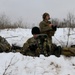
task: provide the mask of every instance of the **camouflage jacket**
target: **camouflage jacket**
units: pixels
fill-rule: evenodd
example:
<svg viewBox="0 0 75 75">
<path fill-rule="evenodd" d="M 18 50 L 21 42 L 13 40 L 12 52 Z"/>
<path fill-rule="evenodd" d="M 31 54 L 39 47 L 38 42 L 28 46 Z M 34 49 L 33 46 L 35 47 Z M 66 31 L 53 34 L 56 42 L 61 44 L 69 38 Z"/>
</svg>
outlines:
<svg viewBox="0 0 75 75">
<path fill-rule="evenodd" d="M 37 41 L 32 37 L 30 38 L 25 42 L 27 43 L 24 43 L 23 47 L 24 55 L 35 56 L 35 50 L 31 51 L 29 47 Z"/>
<path fill-rule="evenodd" d="M 51 38 L 53 36 L 54 36 L 55 31 L 54 31 L 52 27 L 48 27 L 50 26 L 48 25 L 52 23 L 50 21 L 46 22 L 45 21 L 41 21 L 39 25 L 39 27 L 41 31 L 41 33 L 49 35 L 47 36 Z"/>
<path fill-rule="evenodd" d="M 8 43 L 6 39 L 0 36 L 0 52 L 9 52 L 11 49 L 11 47 L 9 43 Z"/>
<path fill-rule="evenodd" d="M 39 25 L 41 32 L 45 32 L 53 29 L 50 27 L 49 28 L 49 24 L 51 24 L 51 22 L 50 21 L 46 22 L 45 21 L 41 21 Z"/>
<path fill-rule="evenodd" d="M 25 44 L 24 42 L 23 48 L 25 55 L 35 56 L 39 56 L 40 54 L 44 54 L 46 57 L 46 55 L 50 55 L 51 45 L 50 38 L 47 37 L 44 41 L 43 43 L 42 40 L 43 39 L 37 38 L 39 39 L 35 39 L 34 37 L 30 38 L 29 38 Z M 33 46 L 31 49 L 30 46 Z M 42 35 L 41 33 L 40 35 Z"/>
</svg>

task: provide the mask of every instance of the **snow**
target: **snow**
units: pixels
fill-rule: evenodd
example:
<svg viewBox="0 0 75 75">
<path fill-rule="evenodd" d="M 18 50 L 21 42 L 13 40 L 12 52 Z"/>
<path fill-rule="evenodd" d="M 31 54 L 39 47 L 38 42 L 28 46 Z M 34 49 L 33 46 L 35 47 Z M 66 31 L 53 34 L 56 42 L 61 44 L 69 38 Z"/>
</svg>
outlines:
<svg viewBox="0 0 75 75">
<path fill-rule="evenodd" d="M 0 30 L 0 36 L 2 36 L 7 39 L 7 40 L 11 45 L 14 44 L 15 44 L 22 47 L 24 43 L 25 43 L 28 38 L 32 37 L 31 30 L 32 29 L 26 29 L 19 28 L 15 29 L 10 29 Z M 67 37 L 68 31 L 70 29 L 66 28 L 58 28 L 57 31 L 56 31 L 54 36 L 53 37 L 52 36 L 53 40 L 52 39 L 53 43 L 58 44 L 56 45 L 66 46 L 67 42 L 68 36 Z M 72 30 L 72 28 L 70 32 L 71 35 L 69 37 L 69 45 L 67 46 L 74 45 L 75 43 L 75 41 L 74 43 L 75 39 L 74 35 L 75 33 L 75 29 Z"/>
<path fill-rule="evenodd" d="M 19 28 L 17 29 L 8 29 L 2 30 L 0 31 L 0 35 L 5 38 L 6 38 L 6 40 L 11 44 L 9 45 L 15 44 L 22 47 L 23 45 L 29 37 L 32 37 L 31 32 L 31 30 L 29 29 L 23 29 Z"/>
<path fill-rule="evenodd" d="M 68 41 L 68 36 L 69 28 L 58 28 L 54 36 L 53 37 L 53 42 L 58 45 L 65 46 L 67 45 L 67 40 L 69 44 L 68 45 L 68 46 L 75 45 L 75 36 L 74 38 L 75 32 L 75 27 L 74 29 L 70 29 L 70 34 L 69 32 L 70 36 L 69 34 L 69 39 Z"/>
<path fill-rule="evenodd" d="M 0 53 L 0 75 L 75 75 L 75 57 L 69 57 L 61 56 L 58 58 L 54 56 L 45 57 L 42 55 L 39 56 L 41 57 L 35 57 L 25 56 L 19 53 Z M 0 36 L 2 36 L 6 38 L 7 40 L 11 45 L 14 44 L 21 46 L 23 46 L 24 42 L 26 42 L 26 40 L 30 37 L 32 37 L 31 32 L 31 30 L 29 29 L 23 29 L 20 28 L 16 29 L 10 29 L 0 30 Z M 53 38 L 53 42 L 57 44 L 57 45 L 61 45 L 60 42 L 65 46 L 67 42 L 67 38 L 68 30 L 67 28 L 62 29 L 64 28 L 59 28 L 56 32 Z M 74 44 L 75 44 L 74 39 L 74 35 L 71 35 L 69 39 L 69 45 Z M 75 32 L 75 28 L 74 30 L 71 30 L 70 34 L 73 34 Z M 58 40 L 60 41 L 59 43 Z"/>
<path fill-rule="evenodd" d="M 54 56 L 45 57 L 42 55 L 39 56 L 41 57 L 34 57 L 24 56 L 19 53 L 11 53 L 5 54 L 7 53 L 3 53 L 1 54 L 0 55 L 0 75 L 3 75 L 4 71 L 5 73 L 5 74 L 10 75 L 8 74 L 13 75 L 75 75 L 75 57 L 66 57 L 62 56 L 59 58 L 58 58 Z M 6 73 L 5 70 L 9 64 L 10 64 L 10 65 L 6 71 Z"/>
</svg>

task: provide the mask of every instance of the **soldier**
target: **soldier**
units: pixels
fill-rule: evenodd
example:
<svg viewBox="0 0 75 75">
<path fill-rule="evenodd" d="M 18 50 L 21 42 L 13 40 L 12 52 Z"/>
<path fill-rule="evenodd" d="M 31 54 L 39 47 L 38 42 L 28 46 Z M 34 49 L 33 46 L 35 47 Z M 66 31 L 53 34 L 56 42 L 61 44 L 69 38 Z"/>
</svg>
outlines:
<svg viewBox="0 0 75 75">
<path fill-rule="evenodd" d="M 48 13 L 44 13 L 42 19 L 43 17 L 43 21 L 41 21 L 39 25 L 41 33 L 47 34 L 50 39 L 50 40 L 52 44 L 52 35 L 53 37 L 56 30 L 56 24 L 55 26 L 51 24 L 50 20 L 49 22 L 50 18 L 50 15 Z"/>
<path fill-rule="evenodd" d="M 50 53 L 51 48 L 51 44 L 47 35 L 45 34 L 40 34 L 40 29 L 37 27 L 33 27 L 32 29 L 32 33 L 33 37 L 29 38 L 25 44 L 23 45 L 24 55 L 35 56 L 39 56 L 41 54 L 46 55 L 44 56 L 48 56 L 51 55 L 51 51 Z"/>
<path fill-rule="evenodd" d="M 32 33 L 33 37 L 29 38 L 25 44 L 24 42 L 23 49 L 23 53 L 24 55 L 35 56 L 39 56 L 41 54 L 45 55 L 43 56 L 48 56 L 52 55 L 61 56 L 57 54 L 58 52 L 58 48 L 55 44 L 55 47 L 52 48 L 52 45 L 48 36 L 46 35 L 48 34 L 40 34 L 40 31 L 38 27 L 33 27 L 32 29 Z"/>
<path fill-rule="evenodd" d="M 0 36 L 0 52 L 10 52 L 11 51 L 11 47 L 9 43 L 8 44 L 7 40 L 4 40 L 6 39 Z"/>
<path fill-rule="evenodd" d="M 36 39 L 37 35 L 40 34 L 40 31 L 38 27 L 33 27 L 31 32 L 33 36 L 34 37 L 29 38 L 26 43 L 25 42 L 23 46 L 24 54 L 24 55 L 35 56 L 36 56 L 35 51 L 37 48 L 36 42 L 37 44 Z"/>
<path fill-rule="evenodd" d="M 60 56 L 60 49 L 59 51 L 60 47 L 58 47 L 54 44 L 52 42 L 52 35 L 53 37 L 57 27 L 56 25 L 52 25 L 50 21 L 49 22 L 50 18 L 50 15 L 48 13 L 44 13 L 42 19 L 43 17 L 43 21 L 40 22 L 39 27 L 42 35 L 43 32 L 43 34 L 47 34 L 48 35 L 51 46 L 51 54 L 53 55 Z"/>
</svg>

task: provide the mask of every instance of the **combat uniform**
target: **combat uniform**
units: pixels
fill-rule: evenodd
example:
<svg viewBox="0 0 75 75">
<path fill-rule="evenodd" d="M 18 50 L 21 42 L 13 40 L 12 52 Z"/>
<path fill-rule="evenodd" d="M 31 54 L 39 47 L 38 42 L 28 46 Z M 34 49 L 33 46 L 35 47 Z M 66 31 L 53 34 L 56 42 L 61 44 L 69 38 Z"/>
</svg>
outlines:
<svg viewBox="0 0 75 75">
<path fill-rule="evenodd" d="M 52 44 L 52 36 L 54 36 L 55 30 L 54 31 L 53 27 L 49 27 L 49 23 L 50 24 L 52 23 L 50 21 L 44 22 L 46 21 L 41 21 L 43 22 L 40 22 L 39 26 L 41 33 L 47 34 L 50 39 L 50 40 Z"/>
<path fill-rule="evenodd" d="M 45 33 L 45 32 L 53 29 L 50 27 L 49 28 L 49 24 L 51 24 L 51 22 L 50 21 L 44 22 L 46 21 L 41 21 L 39 25 L 40 27 L 41 33 Z"/>
<path fill-rule="evenodd" d="M 38 39 L 33 37 L 31 38 L 29 38 L 25 44 L 24 43 L 23 48 L 25 55 L 34 56 L 39 56 L 41 54 L 45 55 L 46 56 L 52 55 L 51 54 L 51 44 L 48 37 L 45 39 L 44 40 L 42 44 L 42 39 L 38 38 Z M 40 35 L 43 36 L 43 34 Z"/>
<path fill-rule="evenodd" d="M 11 47 L 9 43 L 8 43 L 6 39 L 0 36 L 0 52 L 10 52 L 11 51 Z"/>
<path fill-rule="evenodd" d="M 36 43 L 36 40 L 32 37 L 30 38 L 25 42 L 27 43 L 24 43 L 23 48 L 24 55 L 35 56 L 35 50 L 30 50 L 30 46 Z"/>
<path fill-rule="evenodd" d="M 33 38 L 37 35 L 40 34 L 40 29 L 37 27 L 33 27 L 31 31 L 31 32 L 34 37 L 32 37 L 28 39 L 26 43 L 24 43 L 23 48 L 24 53 L 23 51 L 24 55 L 35 56 L 36 56 L 36 52 L 35 54 L 37 47 L 36 43 L 37 45 L 37 43 L 35 38 Z"/>
<path fill-rule="evenodd" d="M 57 52 L 58 48 L 55 44 L 52 43 L 52 36 L 54 36 L 57 26 L 54 25 L 50 26 L 48 26 L 52 23 L 49 21 L 45 20 L 47 15 L 48 16 L 50 15 L 48 13 L 44 13 L 43 16 L 43 21 L 40 22 L 39 27 L 42 35 L 43 34 L 47 34 L 48 35 L 51 46 L 51 54 L 53 55 L 60 56 L 58 55 L 57 54 L 58 50 Z"/>
</svg>

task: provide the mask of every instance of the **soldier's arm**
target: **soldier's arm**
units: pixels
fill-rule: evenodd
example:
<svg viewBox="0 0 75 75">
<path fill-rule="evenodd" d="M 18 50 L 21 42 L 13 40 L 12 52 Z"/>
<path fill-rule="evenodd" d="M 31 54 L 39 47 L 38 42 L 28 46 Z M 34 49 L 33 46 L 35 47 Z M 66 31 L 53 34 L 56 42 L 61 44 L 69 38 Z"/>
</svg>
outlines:
<svg viewBox="0 0 75 75">
<path fill-rule="evenodd" d="M 23 49 L 25 51 L 29 50 L 29 38 L 26 42 L 25 44 L 24 42 Z"/>
<path fill-rule="evenodd" d="M 48 25 L 42 22 L 42 23 L 39 24 L 41 32 L 42 31 L 43 32 L 47 31 L 52 30 L 52 29 L 53 28 Z"/>
</svg>

